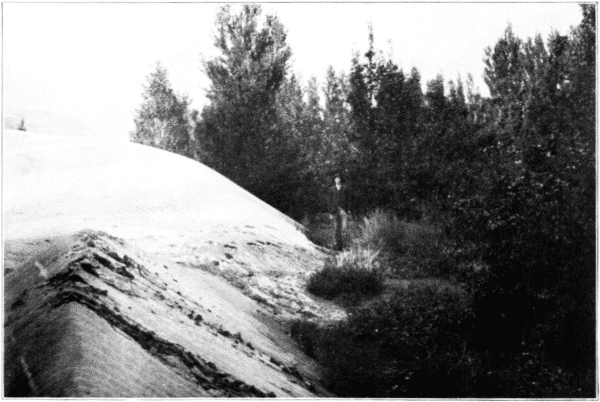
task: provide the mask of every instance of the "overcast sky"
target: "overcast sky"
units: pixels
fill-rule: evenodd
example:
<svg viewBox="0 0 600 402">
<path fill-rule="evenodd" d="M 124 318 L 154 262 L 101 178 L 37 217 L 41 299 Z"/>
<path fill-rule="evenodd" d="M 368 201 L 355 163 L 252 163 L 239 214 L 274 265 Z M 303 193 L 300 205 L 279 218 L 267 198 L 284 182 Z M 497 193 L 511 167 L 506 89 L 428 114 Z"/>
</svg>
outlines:
<svg viewBox="0 0 600 402">
<path fill-rule="evenodd" d="M 205 102 L 205 90 L 210 85 L 202 71 L 201 60 L 215 54 L 213 43 L 214 17 L 219 6 L 215 4 L 177 4 L 143 3 L 135 4 L 3 3 L 3 79 L 5 115 L 34 113 L 49 113 L 80 121 L 99 135 L 126 140 L 133 127 L 134 112 L 141 102 L 142 85 L 157 59 L 164 63 L 175 91 L 191 96 L 195 108 L 200 109 Z M 510 22 L 518 37 L 525 38 L 540 33 L 545 40 L 553 28 L 564 34 L 581 21 L 580 7 L 575 3 L 439 3 L 435 4 L 413 3 L 344 4 L 326 3 L 263 4 L 264 11 L 278 14 L 288 31 L 288 40 L 293 52 L 293 70 L 305 79 L 315 75 L 322 83 L 327 66 L 348 72 L 353 50 L 365 51 L 367 46 L 367 25 L 373 22 L 376 46 L 406 70 L 416 66 L 421 73 L 423 83 L 441 73 L 447 81 L 471 72 L 483 95 L 488 93 L 482 80 L 484 49 L 494 44 Z"/>
</svg>

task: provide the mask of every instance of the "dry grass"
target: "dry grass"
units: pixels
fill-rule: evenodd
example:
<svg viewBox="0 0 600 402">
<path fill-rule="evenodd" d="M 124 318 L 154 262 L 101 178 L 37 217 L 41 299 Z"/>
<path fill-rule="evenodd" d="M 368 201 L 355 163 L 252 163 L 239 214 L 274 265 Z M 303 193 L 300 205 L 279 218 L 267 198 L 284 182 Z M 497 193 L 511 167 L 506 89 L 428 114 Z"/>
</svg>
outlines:
<svg viewBox="0 0 600 402">
<path fill-rule="evenodd" d="M 393 213 L 381 210 L 377 210 L 369 214 L 363 218 L 363 222 L 360 228 L 360 234 L 355 240 L 356 243 L 364 247 L 374 247 L 379 248 L 388 252 L 402 252 L 402 242 L 404 238 L 404 229 L 403 224 Z"/>
<path fill-rule="evenodd" d="M 366 215 L 361 219 L 349 219 L 344 237 L 345 250 L 337 256 L 338 266 L 351 265 L 360 260 L 359 265 L 371 267 L 374 263 L 379 266 L 381 273 L 406 278 L 420 278 L 440 276 L 445 276 L 454 265 L 448 255 L 443 234 L 438 226 L 428 221 L 409 222 L 398 218 L 393 212 L 380 209 Z M 334 244 L 333 224 L 329 214 L 317 214 L 302 221 L 307 228 L 307 237 L 316 244 L 325 247 L 332 248 Z M 366 261 L 364 256 L 371 256 L 372 261 Z M 374 250 L 378 250 L 375 255 Z"/>
<path fill-rule="evenodd" d="M 378 258 L 380 251 L 369 247 L 365 248 L 355 246 L 343 251 L 336 255 L 335 262 L 336 267 L 342 269 L 345 267 L 354 266 L 358 266 L 363 269 L 370 270 L 380 269 L 380 262 Z"/>
<path fill-rule="evenodd" d="M 408 278 L 430 277 L 440 275 L 443 270 L 439 268 L 447 263 L 445 254 L 444 241 L 441 231 L 437 226 L 428 222 L 409 222 L 399 219 L 393 212 L 377 210 L 364 217 L 360 229 L 359 234 L 355 236 L 353 243 L 359 247 L 377 249 L 381 250 L 381 260 L 387 261 L 381 264 L 387 267 L 389 273 Z"/>
<path fill-rule="evenodd" d="M 333 259 L 327 262 L 324 268 L 310 277 L 307 284 L 307 290 L 316 295 L 330 300 L 336 299 L 343 304 L 354 304 L 365 297 L 372 296 L 380 293 L 383 288 L 383 279 L 378 258 L 379 251 L 367 248 L 353 247 L 341 253 Z"/>
</svg>

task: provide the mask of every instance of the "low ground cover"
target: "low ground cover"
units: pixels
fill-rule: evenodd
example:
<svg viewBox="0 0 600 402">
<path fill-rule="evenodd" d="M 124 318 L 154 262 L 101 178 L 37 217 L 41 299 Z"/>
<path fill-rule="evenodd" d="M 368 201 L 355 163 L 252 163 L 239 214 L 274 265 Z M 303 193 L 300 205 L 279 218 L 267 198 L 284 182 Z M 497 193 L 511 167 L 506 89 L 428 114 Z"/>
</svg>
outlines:
<svg viewBox="0 0 600 402">
<path fill-rule="evenodd" d="M 566 369 L 563 363 L 547 354 L 544 339 L 556 332 L 552 323 L 535 325 L 530 321 L 530 337 L 510 347 L 497 342 L 498 336 L 489 336 L 489 323 L 500 325 L 497 318 L 489 314 L 509 307 L 498 306 L 499 300 L 492 285 L 497 282 L 476 246 L 450 241 L 438 225 L 429 221 L 402 221 L 390 212 L 376 211 L 359 221 L 358 229 L 353 233 L 347 250 L 338 254 L 307 281 L 307 288 L 311 293 L 334 301 L 348 308 L 348 318 L 337 322 L 295 321 L 291 326 L 291 335 L 308 355 L 316 359 L 324 369 L 324 381 L 331 391 L 342 397 L 566 397 L 586 394 L 586 374 Z M 504 326 L 518 325 L 513 320 Z"/>
</svg>

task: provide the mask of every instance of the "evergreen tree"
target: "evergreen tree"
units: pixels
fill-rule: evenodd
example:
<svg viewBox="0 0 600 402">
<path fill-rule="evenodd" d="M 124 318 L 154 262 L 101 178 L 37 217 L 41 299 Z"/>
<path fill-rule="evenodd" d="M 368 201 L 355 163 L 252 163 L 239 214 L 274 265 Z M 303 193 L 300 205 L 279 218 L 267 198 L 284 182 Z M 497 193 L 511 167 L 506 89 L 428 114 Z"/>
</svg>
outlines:
<svg viewBox="0 0 600 402">
<path fill-rule="evenodd" d="M 27 131 L 25 124 L 25 122 L 24 118 L 22 118 L 18 127 L 17 130 L 22 131 Z"/>
</svg>

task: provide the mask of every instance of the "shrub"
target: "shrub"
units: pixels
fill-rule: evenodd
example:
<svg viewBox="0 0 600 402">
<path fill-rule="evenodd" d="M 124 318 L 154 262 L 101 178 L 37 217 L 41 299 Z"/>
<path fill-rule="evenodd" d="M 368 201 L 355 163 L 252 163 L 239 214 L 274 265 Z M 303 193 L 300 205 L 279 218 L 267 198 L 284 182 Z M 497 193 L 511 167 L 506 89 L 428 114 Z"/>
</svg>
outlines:
<svg viewBox="0 0 600 402">
<path fill-rule="evenodd" d="M 381 249 L 387 252 L 392 252 L 401 253 L 404 251 L 402 245 L 405 236 L 404 231 L 404 226 L 392 212 L 381 210 L 378 209 L 364 217 L 359 237 L 356 242 L 364 247 L 372 247 Z"/>
<path fill-rule="evenodd" d="M 471 323 L 467 297 L 460 291 L 447 289 L 443 290 L 436 286 L 412 286 L 388 298 L 382 299 L 351 311 L 348 318 L 334 325 L 310 332 L 310 337 L 311 352 L 324 367 L 324 381 L 333 392 L 344 397 L 408 397 L 463 396 L 474 376 L 467 351 Z"/>
<path fill-rule="evenodd" d="M 355 240 L 355 244 L 361 246 L 381 249 L 386 259 L 390 260 L 393 268 L 393 273 L 408 278 L 446 275 L 451 272 L 455 264 L 441 230 L 435 225 L 426 221 L 408 222 L 400 220 L 390 211 L 377 210 L 363 218 L 360 234 Z"/>
<path fill-rule="evenodd" d="M 364 249 L 355 247 L 337 255 L 335 259 L 328 260 L 323 269 L 313 274 L 309 279 L 307 285 L 307 290 L 313 294 L 330 300 L 341 297 L 350 301 L 356 301 L 364 297 L 375 295 L 381 292 L 383 285 L 383 277 L 380 271 L 377 256 L 380 253 L 371 249 Z"/>
<path fill-rule="evenodd" d="M 298 344 L 303 351 L 310 357 L 315 358 L 315 349 L 318 343 L 318 338 L 320 331 L 318 324 L 312 321 L 299 319 L 291 322 L 290 327 L 290 335 Z"/>
<path fill-rule="evenodd" d="M 586 390 L 585 385 L 594 378 L 594 372 L 589 372 L 590 379 L 551 361 L 544 350 L 543 337 L 534 344 L 525 344 L 510 353 L 479 350 L 475 341 L 474 317 L 471 297 L 456 287 L 440 285 L 438 281 L 416 281 L 407 288 L 390 297 L 383 298 L 351 310 L 348 319 L 326 326 L 310 321 L 295 321 L 291 327 L 291 335 L 308 355 L 316 359 L 324 368 L 323 380 L 326 386 L 340 397 L 443 397 L 520 398 L 593 397 L 593 391 Z"/>
<path fill-rule="evenodd" d="M 500 362 L 498 358 L 492 359 L 488 357 L 484 360 L 479 360 L 477 366 L 478 370 L 476 396 L 480 398 L 555 398 L 594 397 L 593 393 L 589 394 L 579 387 L 579 381 L 572 373 L 556 365 L 544 358 L 541 348 L 525 348 L 518 353 L 504 354 Z"/>
</svg>

